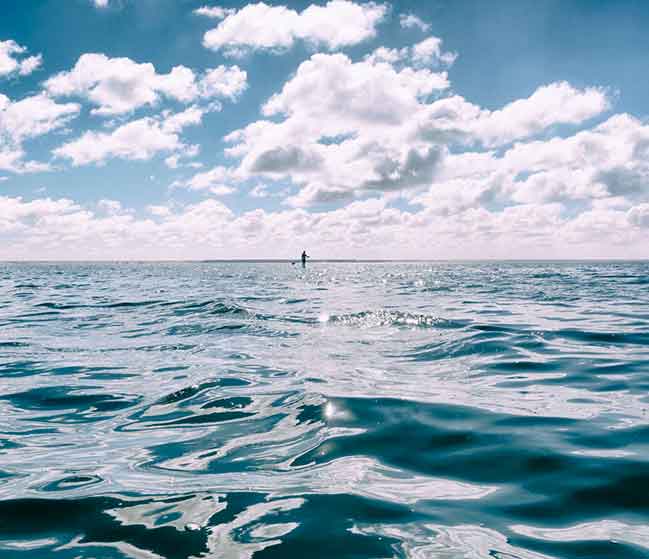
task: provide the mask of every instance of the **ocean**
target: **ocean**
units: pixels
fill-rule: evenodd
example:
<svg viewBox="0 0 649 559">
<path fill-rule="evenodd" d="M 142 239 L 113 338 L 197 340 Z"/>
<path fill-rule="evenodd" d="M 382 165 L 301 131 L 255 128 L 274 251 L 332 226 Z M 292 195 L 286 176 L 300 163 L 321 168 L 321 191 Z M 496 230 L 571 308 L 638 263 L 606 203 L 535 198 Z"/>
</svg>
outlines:
<svg viewBox="0 0 649 559">
<path fill-rule="evenodd" d="M 0 263 L 0 558 L 375 558 L 379 557 L 521 559 L 564 558 L 610 559 L 649 557 L 649 262 L 311 262 L 306 269 L 290 263 L 195 262 L 187 263 Z"/>
</svg>

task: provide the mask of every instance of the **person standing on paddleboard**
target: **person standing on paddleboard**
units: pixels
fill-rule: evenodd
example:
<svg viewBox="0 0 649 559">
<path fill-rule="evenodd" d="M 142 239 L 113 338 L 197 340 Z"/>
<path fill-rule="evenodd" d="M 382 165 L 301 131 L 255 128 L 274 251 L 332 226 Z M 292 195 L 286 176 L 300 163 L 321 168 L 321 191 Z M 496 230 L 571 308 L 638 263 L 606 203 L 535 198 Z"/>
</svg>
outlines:
<svg viewBox="0 0 649 559">
<path fill-rule="evenodd" d="M 306 261 L 309 257 L 306 252 L 307 251 L 303 251 L 301 256 L 302 266 L 305 267 L 306 265 Z"/>
</svg>

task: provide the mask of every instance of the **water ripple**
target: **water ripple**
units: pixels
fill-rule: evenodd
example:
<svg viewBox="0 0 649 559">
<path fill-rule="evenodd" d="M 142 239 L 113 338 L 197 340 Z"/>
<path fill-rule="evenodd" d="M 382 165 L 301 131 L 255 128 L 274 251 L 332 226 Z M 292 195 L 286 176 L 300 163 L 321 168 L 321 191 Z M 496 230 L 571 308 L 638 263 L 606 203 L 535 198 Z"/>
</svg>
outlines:
<svg viewBox="0 0 649 559">
<path fill-rule="evenodd" d="M 0 264 L 0 556 L 18 558 L 363 557 L 505 558 L 510 559 L 649 557 L 649 396 L 649 265 L 641 262 L 438 263 L 350 264 L 314 263 L 305 270 L 286 264 L 207 263 L 151 264 Z"/>
</svg>

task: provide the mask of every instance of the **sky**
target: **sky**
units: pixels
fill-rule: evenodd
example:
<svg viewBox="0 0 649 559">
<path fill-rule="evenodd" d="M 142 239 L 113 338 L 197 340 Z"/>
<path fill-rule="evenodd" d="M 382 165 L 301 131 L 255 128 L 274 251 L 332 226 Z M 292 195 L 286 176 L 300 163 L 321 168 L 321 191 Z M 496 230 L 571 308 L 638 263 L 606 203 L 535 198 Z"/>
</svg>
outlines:
<svg viewBox="0 0 649 559">
<path fill-rule="evenodd" d="M 649 3 L 644 1 L 552 0 L 446 0 L 378 2 L 351 1 L 254 3 L 198 0 L 3 0 L 0 22 L 0 260 L 115 260 L 295 258 L 305 249 L 315 258 L 420 259 L 510 259 L 649 258 L 649 80 Z"/>
</svg>

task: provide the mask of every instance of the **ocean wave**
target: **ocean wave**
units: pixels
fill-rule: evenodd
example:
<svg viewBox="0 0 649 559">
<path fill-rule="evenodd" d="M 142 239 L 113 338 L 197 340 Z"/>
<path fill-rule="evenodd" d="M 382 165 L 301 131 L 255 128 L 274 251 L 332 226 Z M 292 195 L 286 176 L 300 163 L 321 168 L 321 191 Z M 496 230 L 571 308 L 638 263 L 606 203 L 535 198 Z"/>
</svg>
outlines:
<svg viewBox="0 0 649 559">
<path fill-rule="evenodd" d="M 649 482 L 649 318 L 648 265 L 644 263 L 313 263 L 303 271 L 282 264 L 206 263 L 181 264 L 1 264 L 0 339 L 0 557 L 27 557 L 342 557 L 602 558 L 648 556 L 649 499 L 642 490 Z"/>
</svg>

